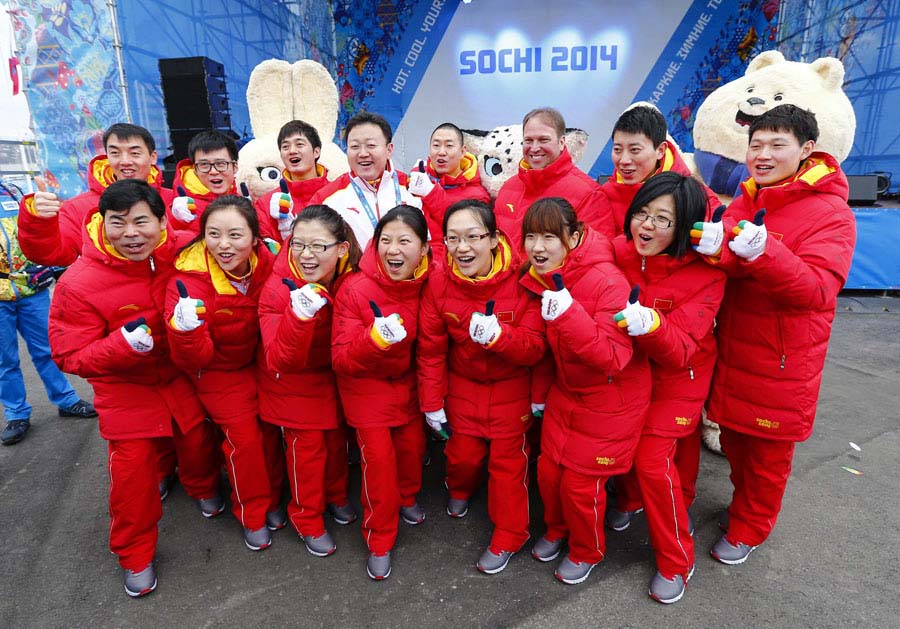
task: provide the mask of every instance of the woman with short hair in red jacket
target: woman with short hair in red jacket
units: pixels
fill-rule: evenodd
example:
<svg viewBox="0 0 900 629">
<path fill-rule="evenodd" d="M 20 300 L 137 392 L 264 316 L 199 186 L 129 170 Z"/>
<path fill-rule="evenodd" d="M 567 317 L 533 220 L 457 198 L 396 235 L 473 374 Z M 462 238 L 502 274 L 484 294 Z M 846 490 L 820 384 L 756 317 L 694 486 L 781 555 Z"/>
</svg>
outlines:
<svg viewBox="0 0 900 629">
<path fill-rule="evenodd" d="M 210 417 L 224 432 L 222 447 L 232 489 L 232 511 L 243 527 L 244 543 L 252 550 L 262 550 L 271 544 L 270 531 L 284 526 L 284 516 L 279 514 L 281 478 L 270 479 L 265 460 L 258 416 L 257 388 L 254 361 L 259 337 L 258 300 L 273 264 L 273 256 L 259 235 L 259 225 L 253 205 L 244 197 L 224 195 L 212 202 L 200 218 L 200 233 L 178 256 L 175 262 L 176 273 L 167 290 L 165 312 L 173 361 L 193 378 L 201 400 Z"/>
<path fill-rule="evenodd" d="M 685 438 L 690 440 L 689 448 L 699 445 L 700 412 L 707 397 L 717 355 L 712 325 L 724 294 L 725 273 L 706 264 L 690 247 L 690 230 L 694 222 L 705 219 L 707 199 L 700 185 L 688 176 L 665 171 L 648 179 L 635 196 L 624 218 L 631 229 L 613 241 L 616 262 L 632 286 L 639 286 L 639 294 L 615 317 L 650 360 L 652 378 L 651 401 L 631 472 L 617 479 L 617 509 L 634 513 L 624 500 L 631 493 L 644 507 L 658 571 L 650 582 L 649 595 L 661 603 L 673 603 L 681 599 L 694 565 L 692 529 L 676 453 Z M 695 478 L 699 460 L 695 457 L 686 473 L 689 482 Z"/>
<path fill-rule="evenodd" d="M 542 315 L 546 322 L 547 338 L 557 369 L 547 397 L 542 426 L 541 454 L 538 460 L 538 482 L 545 509 L 546 534 L 535 543 L 532 553 L 537 560 L 547 562 L 557 558 L 567 537 L 569 550 L 556 569 L 555 576 L 566 584 L 582 583 L 605 555 L 603 520 L 606 499 L 605 484 L 609 477 L 626 472 L 631 466 L 649 400 L 650 374 L 646 357 L 633 350 L 631 339 L 613 322 L 613 316 L 626 304 L 629 293 L 628 282 L 614 263 L 610 240 L 579 222 L 572 206 L 563 198 L 553 197 L 539 200 L 527 209 L 521 228 L 528 264 L 520 282 L 531 291 L 542 296 Z"/>
<path fill-rule="evenodd" d="M 466 515 L 470 498 L 481 482 L 486 460 L 488 469 L 488 510 L 494 529 L 490 543 L 475 566 L 487 575 L 502 572 L 511 557 L 528 539 L 528 447 L 526 433 L 531 423 L 530 393 L 530 367 L 539 361 L 545 350 L 539 300 L 518 284 L 518 259 L 505 235 L 497 230 L 495 216 L 490 206 L 478 200 L 464 200 L 451 205 L 445 213 L 443 230 L 449 263 L 432 274 L 424 290 L 420 308 L 419 335 L 417 351 L 420 405 L 430 426 L 437 431 L 448 425 L 453 431 L 446 446 L 448 499 L 447 514 L 458 519 Z"/>
<path fill-rule="evenodd" d="M 327 556 L 337 550 L 333 539 L 325 527 L 323 516 L 326 506 L 338 524 L 349 524 L 357 518 L 356 511 L 347 499 L 348 471 L 346 449 L 346 434 L 331 359 L 331 343 L 334 296 L 342 283 L 358 268 L 361 252 L 351 229 L 336 211 L 323 204 L 305 207 L 294 221 L 287 246 L 278 257 L 260 298 L 259 313 L 263 350 L 258 355 L 260 417 L 264 422 L 283 429 L 286 443 L 286 460 L 291 493 L 287 516 L 311 553 L 316 556 Z"/>
<path fill-rule="evenodd" d="M 398 533 L 398 513 L 409 526 L 424 522 L 425 514 L 416 499 L 421 486 L 424 434 L 416 389 L 416 373 L 414 352 L 420 295 L 430 269 L 425 218 L 420 209 L 399 204 L 378 221 L 360 264 L 360 273 L 351 275 L 342 285 L 336 298 L 333 327 L 332 361 L 347 422 L 356 432 L 361 454 L 363 519 L 361 529 L 369 550 L 367 573 L 374 580 L 386 579 L 391 573 L 391 552 Z"/>
</svg>

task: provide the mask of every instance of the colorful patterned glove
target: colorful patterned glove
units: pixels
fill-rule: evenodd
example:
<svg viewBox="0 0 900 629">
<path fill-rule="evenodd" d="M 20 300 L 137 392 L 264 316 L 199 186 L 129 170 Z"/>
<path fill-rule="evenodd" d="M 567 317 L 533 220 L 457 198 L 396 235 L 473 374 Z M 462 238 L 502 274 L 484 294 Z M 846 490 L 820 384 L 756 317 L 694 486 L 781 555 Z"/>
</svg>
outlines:
<svg viewBox="0 0 900 629">
<path fill-rule="evenodd" d="M 534 417 L 541 418 L 543 415 L 545 407 L 545 403 L 531 403 L 531 413 Z"/>
<path fill-rule="evenodd" d="M 409 182 L 407 187 L 410 193 L 420 197 L 426 197 L 433 189 L 435 184 L 427 173 L 424 161 L 419 161 L 418 171 L 414 171 L 409 174 Z"/>
<path fill-rule="evenodd" d="M 170 324 L 174 329 L 185 332 L 193 331 L 201 326 L 203 322 L 201 316 L 206 314 L 206 309 L 202 300 L 192 299 L 188 296 L 188 291 L 183 283 L 179 278 L 176 283 L 179 295 L 179 299 L 174 309 Z"/>
<path fill-rule="evenodd" d="M 370 301 L 369 303 L 375 317 L 370 332 L 370 336 L 377 345 L 383 349 L 387 349 L 391 345 L 401 342 L 406 338 L 407 332 L 403 326 L 403 321 L 399 314 L 395 313 L 384 318 L 380 309 L 374 301 Z"/>
<path fill-rule="evenodd" d="M 724 239 L 724 230 L 722 222 L 722 217 L 726 209 L 725 205 L 721 205 L 715 211 L 710 222 L 695 222 L 690 232 L 690 236 L 693 249 L 702 255 L 716 258 L 720 257 L 722 244 Z"/>
<path fill-rule="evenodd" d="M 293 280 L 285 277 L 282 281 L 290 290 L 291 308 L 293 312 L 299 319 L 306 320 L 314 318 L 318 311 L 328 303 L 327 299 L 320 294 L 321 286 L 313 283 L 307 283 L 303 287 L 299 288 Z"/>
<path fill-rule="evenodd" d="M 752 262 L 762 255 L 765 251 L 767 239 L 767 230 L 764 224 L 765 209 L 760 209 L 755 215 L 752 223 L 745 220 L 740 221 L 733 229 L 735 237 L 729 244 L 729 248 L 738 256 Z"/>
<path fill-rule="evenodd" d="M 541 313 L 543 318 L 548 321 L 554 320 L 560 316 L 572 305 L 573 301 L 571 295 L 564 285 L 562 277 L 559 273 L 555 273 L 552 278 L 557 289 L 556 291 L 545 290 L 542 294 L 542 306 Z"/>
<path fill-rule="evenodd" d="M 449 438 L 451 431 L 446 417 L 445 410 L 442 408 L 436 411 L 425 412 L 426 422 L 432 430 L 440 436 L 445 439 Z"/>
<path fill-rule="evenodd" d="M 120 330 L 125 339 L 136 352 L 143 353 L 150 352 L 154 346 L 154 342 L 150 328 L 146 325 L 146 321 L 143 316 L 133 321 L 126 323 Z"/>
<path fill-rule="evenodd" d="M 659 328 L 661 322 L 658 313 L 654 309 L 643 306 L 638 302 L 639 290 L 639 286 L 635 285 L 632 290 L 625 308 L 614 316 L 614 320 L 620 328 L 627 328 L 627 331 L 630 336 L 640 336 L 652 333 Z"/>
<path fill-rule="evenodd" d="M 486 305 L 485 313 L 474 312 L 470 318 L 469 333 L 472 340 L 484 346 L 490 346 L 497 340 L 502 332 L 502 327 L 494 312 L 495 300 L 489 300 Z"/>
<path fill-rule="evenodd" d="M 196 204 L 193 198 L 188 196 L 184 188 L 178 185 L 177 190 L 178 196 L 173 200 L 171 209 L 172 215 L 175 219 L 184 223 L 190 223 L 196 219 Z"/>
</svg>

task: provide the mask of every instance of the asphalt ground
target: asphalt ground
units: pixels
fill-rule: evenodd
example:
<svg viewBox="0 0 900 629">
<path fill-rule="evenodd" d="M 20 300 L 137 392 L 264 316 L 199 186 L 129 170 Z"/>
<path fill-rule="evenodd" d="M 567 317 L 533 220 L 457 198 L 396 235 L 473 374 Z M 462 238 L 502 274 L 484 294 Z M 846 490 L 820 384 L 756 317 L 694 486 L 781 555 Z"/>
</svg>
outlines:
<svg viewBox="0 0 900 629">
<path fill-rule="evenodd" d="M 416 528 L 401 523 L 391 578 L 373 583 L 365 574 L 366 551 L 357 523 L 343 527 L 326 520 L 339 548 L 330 558 L 312 557 L 289 527 L 275 534 L 272 548 L 256 554 L 243 547 L 238 522 L 228 513 L 207 521 L 177 485 L 164 504 L 156 562 L 159 585 L 155 593 L 135 601 L 126 596 L 118 563 L 108 550 L 106 449 L 94 420 L 58 418 L 22 348 L 23 366 L 34 411 L 27 440 L 0 452 L 0 627 L 142 627 L 231 625 L 240 627 L 329 626 L 715 627 L 900 627 L 900 465 L 900 299 L 870 295 L 841 296 L 825 372 L 816 425 L 812 439 L 798 446 L 781 516 L 771 538 L 741 566 L 727 567 L 710 558 L 707 551 L 720 535 L 715 521 L 730 497 L 727 460 L 704 450 L 693 513 L 696 523 L 696 571 L 683 601 L 666 607 L 647 598 L 647 584 L 655 570 L 643 517 L 624 533 L 608 532 L 608 555 L 583 585 L 566 586 L 553 579 L 554 565 L 534 562 L 526 546 L 500 575 L 484 576 L 473 565 L 491 536 L 484 491 L 475 496 L 468 517 L 455 521 L 444 513 L 443 454 L 439 445 L 427 470 L 420 499 L 428 519 Z M 540 502 L 533 484 L 531 506 L 533 540 L 543 532 Z M 351 468 L 351 495 L 358 506 L 359 467 Z M 76 389 L 90 400 L 90 387 L 79 380 Z"/>
</svg>

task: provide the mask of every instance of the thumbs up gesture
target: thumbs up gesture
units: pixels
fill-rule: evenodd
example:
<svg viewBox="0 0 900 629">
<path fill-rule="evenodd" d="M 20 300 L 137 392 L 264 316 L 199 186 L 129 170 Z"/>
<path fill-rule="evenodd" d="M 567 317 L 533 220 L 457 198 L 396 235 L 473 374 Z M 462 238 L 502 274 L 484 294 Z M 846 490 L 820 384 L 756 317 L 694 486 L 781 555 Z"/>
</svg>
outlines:
<svg viewBox="0 0 900 629">
<path fill-rule="evenodd" d="M 563 314 L 573 304 L 573 299 L 564 284 L 561 274 L 555 272 L 552 277 L 556 289 L 555 291 L 545 290 L 542 294 L 542 304 L 541 313 L 544 320 L 549 321 L 554 320 Z"/>
<path fill-rule="evenodd" d="M 632 289 L 625 308 L 614 316 L 614 320 L 620 328 L 627 328 L 627 331 L 630 336 L 640 336 L 652 333 L 659 328 L 661 322 L 658 313 L 654 309 L 645 307 L 639 303 L 638 299 L 640 287 L 636 284 Z"/>
<path fill-rule="evenodd" d="M 249 200 L 253 201 L 249 188 L 246 182 L 241 181 L 239 185 L 239 188 L 241 195 Z"/>
<path fill-rule="evenodd" d="M 196 219 L 196 204 L 193 198 L 188 195 L 183 187 L 179 186 L 177 188 L 178 196 L 173 200 L 171 209 L 172 215 L 175 219 L 184 223 L 190 223 Z"/>
<path fill-rule="evenodd" d="M 732 230 L 735 237 L 729 244 L 729 248 L 738 256 L 752 262 L 765 252 L 767 237 L 767 230 L 764 223 L 765 209 L 760 209 L 753 218 L 753 222 L 742 220 Z"/>
<path fill-rule="evenodd" d="M 176 281 L 176 285 L 179 295 L 179 299 L 174 309 L 170 324 L 174 329 L 185 332 L 193 331 L 201 326 L 203 322 L 201 316 L 206 314 L 206 309 L 202 300 L 195 299 L 191 299 L 183 282 L 180 279 Z"/>
<path fill-rule="evenodd" d="M 721 205 L 715 211 L 710 222 L 695 222 L 692 227 L 690 234 L 693 249 L 702 255 L 713 257 L 717 257 L 721 254 L 721 249 L 724 238 L 724 230 L 722 222 L 722 217 L 726 209 L 725 205 Z"/>
<path fill-rule="evenodd" d="M 424 160 L 420 160 L 417 169 L 409 174 L 409 179 L 408 190 L 413 194 L 420 197 L 427 196 L 433 189 L 435 185 L 427 173 Z"/>
<path fill-rule="evenodd" d="M 327 300 L 324 296 L 320 294 L 321 288 L 318 284 L 308 283 L 299 288 L 293 280 L 288 278 L 283 278 L 282 281 L 288 288 L 290 292 L 291 308 L 293 312 L 299 319 L 306 320 L 314 318 L 318 311 L 327 304 Z"/>
<path fill-rule="evenodd" d="M 35 182 L 37 190 L 34 194 L 33 201 L 35 214 L 42 218 L 52 218 L 57 216 L 61 207 L 61 201 L 57 195 L 49 191 L 46 183 L 43 177 L 35 177 Z"/>
<path fill-rule="evenodd" d="M 133 321 L 126 323 L 120 330 L 125 339 L 128 343 L 136 352 L 143 353 L 150 352 L 154 346 L 154 342 L 150 328 L 146 325 L 146 321 L 143 316 Z"/>
<path fill-rule="evenodd" d="M 502 331 L 502 327 L 493 312 L 495 304 L 495 300 L 489 300 L 486 305 L 485 313 L 474 312 L 470 318 L 469 333 L 472 340 L 484 346 L 489 346 L 495 342 L 499 337 Z"/>
<path fill-rule="evenodd" d="M 383 349 L 400 342 L 406 338 L 407 332 L 403 326 L 403 321 L 399 314 L 395 313 L 385 317 L 379 307 L 374 301 L 370 301 L 369 303 L 375 317 L 370 332 L 370 336 L 377 345 Z"/>
<path fill-rule="evenodd" d="M 279 231 L 282 239 L 286 239 L 290 233 L 293 219 L 293 212 L 294 204 L 286 181 L 283 177 L 280 181 L 280 192 L 275 193 L 270 197 L 269 212 L 271 217 L 277 220 Z"/>
</svg>

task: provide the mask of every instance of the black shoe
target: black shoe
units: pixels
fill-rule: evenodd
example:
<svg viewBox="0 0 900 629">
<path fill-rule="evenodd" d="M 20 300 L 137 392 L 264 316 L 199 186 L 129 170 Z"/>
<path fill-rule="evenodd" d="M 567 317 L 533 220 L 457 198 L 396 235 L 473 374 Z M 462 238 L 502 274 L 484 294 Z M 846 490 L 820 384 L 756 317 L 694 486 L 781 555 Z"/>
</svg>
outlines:
<svg viewBox="0 0 900 629">
<path fill-rule="evenodd" d="M 0 435 L 0 441 L 4 445 L 13 445 L 23 440 L 30 426 L 30 419 L 23 419 L 21 420 L 12 420 L 7 423 L 5 428 Z"/>
<path fill-rule="evenodd" d="M 69 407 L 59 409 L 59 417 L 65 417 L 90 418 L 97 417 L 98 413 L 92 404 L 80 399 L 76 403 Z"/>
</svg>

